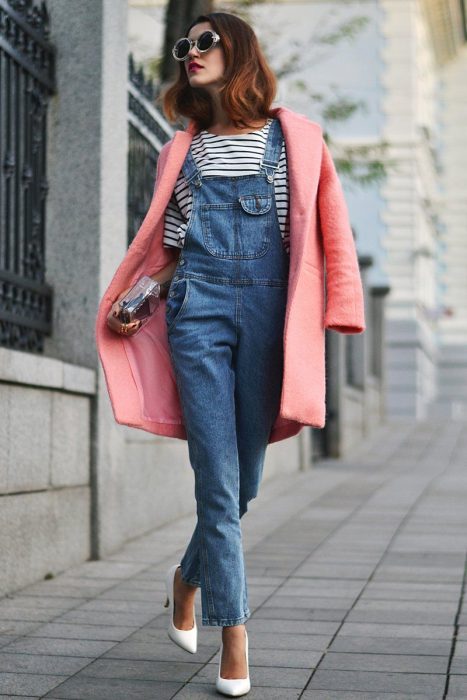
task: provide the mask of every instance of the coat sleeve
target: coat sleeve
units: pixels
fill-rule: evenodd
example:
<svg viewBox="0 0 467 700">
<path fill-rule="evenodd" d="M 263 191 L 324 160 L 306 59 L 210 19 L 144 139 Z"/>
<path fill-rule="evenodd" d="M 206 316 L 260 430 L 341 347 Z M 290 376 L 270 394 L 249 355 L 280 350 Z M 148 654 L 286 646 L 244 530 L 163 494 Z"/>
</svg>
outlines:
<svg viewBox="0 0 467 700">
<path fill-rule="evenodd" d="M 346 334 L 362 333 L 365 329 L 364 298 L 356 248 L 350 224 L 348 210 L 341 184 L 333 160 L 326 142 L 322 138 L 322 156 L 320 177 L 318 189 L 318 215 L 326 263 L 326 304 L 324 324 L 325 328 Z"/>
</svg>

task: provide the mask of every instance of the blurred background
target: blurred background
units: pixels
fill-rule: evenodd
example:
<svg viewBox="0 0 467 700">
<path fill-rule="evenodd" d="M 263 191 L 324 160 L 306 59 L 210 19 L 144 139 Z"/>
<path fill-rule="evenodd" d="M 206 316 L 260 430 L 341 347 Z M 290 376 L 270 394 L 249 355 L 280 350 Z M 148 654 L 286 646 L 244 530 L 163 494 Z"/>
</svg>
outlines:
<svg viewBox="0 0 467 700">
<path fill-rule="evenodd" d="M 314 461 L 343 457 L 384 422 L 396 418 L 412 421 L 441 418 L 457 421 L 467 417 L 467 194 L 465 173 L 467 166 L 467 33 L 465 0 L 352 0 L 245 2 L 130 0 L 0 0 L 0 475 L 0 594 L 86 560 L 107 555 L 129 540 L 172 519 L 195 511 L 187 444 L 115 424 L 95 345 L 94 326 L 99 301 L 147 212 L 154 187 L 155 169 L 160 148 L 184 124 L 168 125 L 160 109 L 160 93 L 174 76 L 170 48 L 198 13 L 219 9 L 240 13 L 254 27 L 279 81 L 277 101 L 320 123 L 335 160 L 346 195 L 364 283 L 368 329 L 361 337 L 327 332 L 327 418 L 324 430 L 306 428 L 297 436 L 269 447 L 264 477 L 313 468 Z"/>
</svg>

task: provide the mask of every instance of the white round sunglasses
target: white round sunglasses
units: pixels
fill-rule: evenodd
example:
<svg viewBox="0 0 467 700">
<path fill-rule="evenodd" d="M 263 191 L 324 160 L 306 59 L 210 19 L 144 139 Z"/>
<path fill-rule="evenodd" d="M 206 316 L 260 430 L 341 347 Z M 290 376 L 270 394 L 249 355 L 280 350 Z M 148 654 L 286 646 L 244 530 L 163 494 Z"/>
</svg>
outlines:
<svg viewBox="0 0 467 700">
<path fill-rule="evenodd" d="M 189 53 L 194 46 L 197 48 L 198 52 L 203 53 L 215 47 L 220 41 L 220 37 L 216 32 L 209 30 L 204 32 L 195 40 L 184 37 L 177 40 L 173 47 L 172 52 L 173 57 L 178 61 L 184 61 L 188 59 Z"/>
</svg>

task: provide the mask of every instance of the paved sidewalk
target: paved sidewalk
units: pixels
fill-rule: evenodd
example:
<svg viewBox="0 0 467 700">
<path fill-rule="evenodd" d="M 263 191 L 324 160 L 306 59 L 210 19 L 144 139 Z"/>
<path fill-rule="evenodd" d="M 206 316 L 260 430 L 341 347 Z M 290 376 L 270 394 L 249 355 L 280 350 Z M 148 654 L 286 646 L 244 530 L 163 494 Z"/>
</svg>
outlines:
<svg viewBox="0 0 467 700">
<path fill-rule="evenodd" d="M 388 423 L 373 439 L 348 459 L 319 462 L 308 472 L 264 482 L 242 521 L 252 616 L 247 623 L 250 645 L 251 700 L 434 700 L 467 698 L 467 605 L 463 600 L 467 538 L 467 424 L 452 422 Z M 87 562 L 53 579 L 32 585 L 0 601 L 0 697 L 56 698 L 90 700 L 182 700 L 221 697 L 215 690 L 221 628 L 200 626 L 200 591 L 195 599 L 199 630 L 197 655 L 187 654 L 167 638 L 168 613 L 164 607 L 164 576 L 169 565 L 178 561 L 195 525 L 193 516 L 139 538 L 105 561 Z"/>
</svg>

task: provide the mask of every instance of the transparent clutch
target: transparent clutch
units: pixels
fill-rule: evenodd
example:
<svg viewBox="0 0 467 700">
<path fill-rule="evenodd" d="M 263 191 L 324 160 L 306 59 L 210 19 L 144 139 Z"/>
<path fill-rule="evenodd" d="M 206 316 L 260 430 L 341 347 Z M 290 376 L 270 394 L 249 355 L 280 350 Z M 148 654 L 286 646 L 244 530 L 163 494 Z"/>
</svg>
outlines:
<svg viewBox="0 0 467 700">
<path fill-rule="evenodd" d="M 124 323 L 131 323 L 135 321 L 141 321 L 137 333 L 141 328 L 149 319 L 159 306 L 160 302 L 160 284 L 149 276 L 143 275 L 119 302 L 119 319 Z"/>
</svg>

